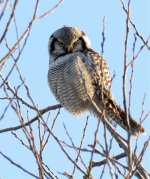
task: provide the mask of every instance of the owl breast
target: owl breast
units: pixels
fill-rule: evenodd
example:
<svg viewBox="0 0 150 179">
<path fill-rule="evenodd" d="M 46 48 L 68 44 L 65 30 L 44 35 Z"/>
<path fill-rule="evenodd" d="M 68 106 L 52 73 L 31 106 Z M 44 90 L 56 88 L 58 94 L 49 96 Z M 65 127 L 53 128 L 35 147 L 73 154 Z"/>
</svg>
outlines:
<svg viewBox="0 0 150 179">
<path fill-rule="evenodd" d="M 57 58 L 57 60 L 51 63 L 50 64 L 48 74 L 48 81 L 51 89 L 53 93 L 57 99 L 66 109 L 72 113 L 77 115 L 89 110 L 89 98 L 92 98 L 94 94 L 94 91 L 92 83 L 92 79 L 86 64 L 85 58 L 87 60 L 84 55 L 78 52 L 75 53 L 70 54 Z"/>
</svg>

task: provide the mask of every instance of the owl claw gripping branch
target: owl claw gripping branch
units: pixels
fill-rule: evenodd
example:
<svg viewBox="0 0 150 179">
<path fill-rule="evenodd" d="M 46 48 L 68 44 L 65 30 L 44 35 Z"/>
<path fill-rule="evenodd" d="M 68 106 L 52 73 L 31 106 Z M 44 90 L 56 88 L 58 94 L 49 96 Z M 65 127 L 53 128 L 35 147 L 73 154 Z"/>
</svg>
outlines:
<svg viewBox="0 0 150 179">
<path fill-rule="evenodd" d="M 105 118 L 110 122 L 111 120 L 133 135 L 137 135 L 144 132 L 144 128 L 138 123 L 133 119 L 129 116 L 130 126 L 130 131 L 128 126 L 127 117 L 125 113 L 117 104 L 110 91 L 111 81 L 109 70 L 107 65 L 103 57 L 91 49 L 89 40 L 85 33 L 80 30 L 80 29 L 72 27 L 64 27 L 59 29 L 52 34 L 50 38 L 48 47 L 50 58 L 49 63 L 48 78 L 48 82 L 51 90 L 57 99 L 67 110 L 76 115 L 81 114 L 87 111 L 91 112 L 99 119 L 103 120 L 101 114 L 104 109 L 105 111 Z M 103 93 L 103 98 L 101 97 Z"/>
</svg>

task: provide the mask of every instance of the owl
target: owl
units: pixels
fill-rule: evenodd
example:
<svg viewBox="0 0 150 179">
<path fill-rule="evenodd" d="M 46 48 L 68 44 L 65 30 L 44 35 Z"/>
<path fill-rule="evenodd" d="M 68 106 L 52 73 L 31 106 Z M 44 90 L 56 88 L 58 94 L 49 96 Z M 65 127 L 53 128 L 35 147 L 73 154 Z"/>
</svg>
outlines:
<svg viewBox="0 0 150 179">
<path fill-rule="evenodd" d="M 87 111 L 93 113 L 99 120 L 103 120 L 102 117 L 104 111 L 105 119 L 109 122 L 113 121 L 124 129 L 132 135 L 137 135 L 144 132 L 144 128 L 142 126 L 129 116 L 130 126 L 130 131 L 128 126 L 126 113 L 122 110 L 116 102 L 112 94 L 110 89 L 111 85 L 111 79 L 109 69 L 103 57 L 91 49 L 90 41 L 84 32 L 77 28 L 72 27 L 64 26 L 53 33 L 50 37 L 48 45 L 49 57 L 48 81 L 50 89 L 58 101 L 70 112 L 76 115 L 79 115 Z"/>
</svg>

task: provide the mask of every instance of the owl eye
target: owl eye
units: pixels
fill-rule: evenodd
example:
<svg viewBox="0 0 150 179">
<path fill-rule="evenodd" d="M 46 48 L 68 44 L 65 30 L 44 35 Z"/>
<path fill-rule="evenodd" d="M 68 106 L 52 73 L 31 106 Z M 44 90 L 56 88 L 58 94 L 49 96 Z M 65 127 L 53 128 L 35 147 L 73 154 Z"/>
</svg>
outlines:
<svg viewBox="0 0 150 179">
<path fill-rule="evenodd" d="M 64 43 L 59 41 L 58 42 L 59 46 L 63 47 Z"/>
<path fill-rule="evenodd" d="M 74 47 L 77 45 L 78 41 L 75 41 L 73 44 Z"/>
</svg>

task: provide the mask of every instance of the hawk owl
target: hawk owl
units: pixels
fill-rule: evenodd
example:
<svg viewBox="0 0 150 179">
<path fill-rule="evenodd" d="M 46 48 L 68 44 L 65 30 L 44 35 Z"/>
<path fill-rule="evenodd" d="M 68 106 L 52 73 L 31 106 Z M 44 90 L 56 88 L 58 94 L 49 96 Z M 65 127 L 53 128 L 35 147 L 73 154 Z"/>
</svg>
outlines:
<svg viewBox="0 0 150 179">
<path fill-rule="evenodd" d="M 118 124 L 124 129 L 129 132 L 133 135 L 137 135 L 144 132 L 143 127 L 129 116 L 130 126 L 130 131 L 127 122 L 127 117 L 125 113 L 117 104 L 115 100 L 112 95 L 110 88 L 111 84 L 111 79 L 108 67 L 103 57 L 91 49 L 89 40 L 85 33 L 78 29 L 79 28 L 69 27 L 66 26 L 55 31 L 50 37 L 48 47 L 50 59 L 49 60 L 48 81 L 50 88 L 52 92 L 56 98 L 67 110 L 76 115 L 89 111 L 94 114 L 97 118 L 102 120 L 102 116 L 103 110 L 105 115 L 105 119 L 109 121 L 113 121 Z"/>
</svg>

